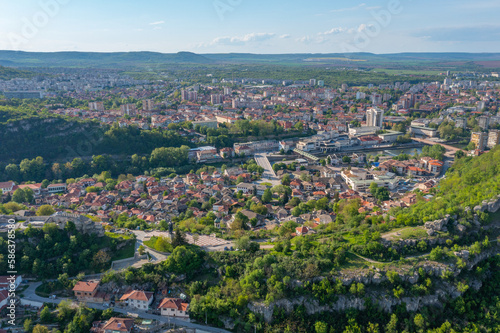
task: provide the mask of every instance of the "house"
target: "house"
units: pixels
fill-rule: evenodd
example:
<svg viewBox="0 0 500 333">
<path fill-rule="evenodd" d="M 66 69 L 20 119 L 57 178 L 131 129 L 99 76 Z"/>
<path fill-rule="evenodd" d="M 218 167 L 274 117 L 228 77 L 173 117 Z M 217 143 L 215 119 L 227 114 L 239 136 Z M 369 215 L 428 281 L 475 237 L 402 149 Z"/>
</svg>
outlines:
<svg viewBox="0 0 500 333">
<path fill-rule="evenodd" d="M 9 182 L 0 182 L 0 190 L 4 193 L 12 191 L 14 186 L 15 186 L 15 183 L 11 181 L 7 181 Z"/>
<path fill-rule="evenodd" d="M 160 310 L 162 316 L 175 317 L 186 319 L 190 318 L 188 312 L 189 305 L 188 303 L 184 303 L 181 299 L 177 298 L 164 298 L 158 307 Z"/>
<path fill-rule="evenodd" d="M 76 283 L 76 284 L 73 288 L 74 294 L 78 301 L 86 301 L 93 300 L 96 295 L 99 282 L 90 282 L 80 281 Z"/>
<path fill-rule="evenodd" d="M 296 228 L 296 232 L 297 236 L 299 236 L 307 234 L 309 231 L 308 227 L 302 226 Z"/>
<path fill-rule="evenodd" d="M 128 306 L 134 308 L 143 310 L 147 310 L 152 303 L 154 294 L 153 292 L 148 292 L 136 290 L 133 290 L 121 296 L 120 301 L 125 301 Z"/>
<path fill-rule="evenodd" d="M 127 332 L 131 332 L 134 325 L 134 319 L 127 318 L 123 318 L 111 317 L 102 328 L 102 332 L 106 333 Z"/>
<path fill-rule="evenodd" d="M 253 184 L 245 183 L 241 183 L 237 185 L 237 189 L 236 190 L 237 192 L 242 191 L 243 194 L 246 195 L 253 194 L 255 189 L 255 185 Z"/>
<path fill-rule="evenodd" d="M 64 183 L 60 183 L 62 184 L 51 184 L 47 186 L 47 189 L 49 193 L 53 193 L 64 192 L 67 190 L 67 185 Z"/>
</svg>

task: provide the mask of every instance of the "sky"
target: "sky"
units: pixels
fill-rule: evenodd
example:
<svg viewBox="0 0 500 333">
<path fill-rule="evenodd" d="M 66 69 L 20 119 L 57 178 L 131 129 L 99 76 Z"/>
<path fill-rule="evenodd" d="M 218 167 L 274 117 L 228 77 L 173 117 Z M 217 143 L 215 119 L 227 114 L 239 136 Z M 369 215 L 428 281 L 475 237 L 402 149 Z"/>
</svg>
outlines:
<svg viewBox="0 0 500 333">
<path fill-rule="evenodd" d="M 300 0 L 154 0 L 135 1 L 126 0 L 0 0 L 0 50 L 47 51 L 85 51 L 106 52 L 129 51 L 154 51 L 168 53 L 187 51 L 198 53 L 337 53 L 359 52 L 384 53 L 415 52 L 500 52 L 500 0 L 436 0 L 397 0 L 373 1 L 321 0 L 310 1 Z"/>
</svg>

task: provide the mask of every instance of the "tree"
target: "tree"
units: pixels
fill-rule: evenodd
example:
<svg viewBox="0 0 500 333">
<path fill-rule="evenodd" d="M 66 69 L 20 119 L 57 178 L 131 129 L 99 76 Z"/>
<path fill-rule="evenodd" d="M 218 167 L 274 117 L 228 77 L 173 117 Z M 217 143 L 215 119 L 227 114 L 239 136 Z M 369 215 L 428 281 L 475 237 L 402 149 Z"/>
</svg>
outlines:
<svg viewBox="0 0 500 333">
<path fill-rule="evenodd" d="M 39 324 L 38 324 L 33 328 L 32 332 L 35 333 L 49 333 L 49 329 L 45 326 L 43 326 Z"/>
<path fill-rule="evenodd" d="M 12 196 L 12 201 L 16 202 L 17 203 L 22 203 L 27 202 L 24 190 L 19 188 L 15 190 L 13 195 Z"/>
<path fill-rule="evenodd" d="M 174 237 L 172 241 L 172 245 L 175 249 L 176 248 L 180 246 L 186 245 L 187 243 L 184 233 L 178 229 L 176 229 Z"/>
<path fill-rule="evenodd" d="M 262 197 L 262 202 L 264 203 L 268 203 L 272 201 L 272 193 L 270 189 L 266 189 L 264 192 L 264 193 Z"/>
<path fill-rule="evenodd" d="M 325 322 L 321 321 L 317 321 L 314 326 L 315 330 L 316 333 L 328 333 L 328 326 Z"/>
<path fill-rule="evenodd" d="M 281 184 L 285 186 L 289 186 L 291 181 L 290 176 L 289 174 L 286 174 L 282 177 Z"/>
<path fill-rule="evenodd" d="M 52 320 L 52 315 L 50 309 L 46 306 L 45 306 L 40 313 L 40 319 L 42 323 L 50 323 Z"/>
<path fill-rule="evenodd" d="M 33 323 L 31 319 L 26 319 L 23 324 L 24 331 L 27 332 L 31 332 L 33 328 Z"/>
<path fill-rule="evenodd" d="M 237 249 L 246 251 L 247 250 L 250 248 L 250 238 L 247 236 L 243 236 L 241 237 L 235 241 L 235 245 Z"/>
<path fill-rule="evenodd" d="M 463 157 L 465 157 L 465 152 L 463 150 L 460 150 L 456 151 L 455 155 L 455 159 L 457 159 L 457 160 Z"/>
<path fill-rule="evenodd" d="M 344 164 L 345 163 L 350 164 L 351 163 L 351 159 L 350 157 L 346 155 L 347 156 L 343 156 L 342 160 Z"/>
<path fill-rule="evenodd" d="M 393 313 L 389 322 L 386 326 L 386 332 L 389 333 L 398 333 L 397 326 L 398 320 L 397 315 Z"/>
<path fill-rule="evenodd" d="M 417 327 L 421 330 L 424 330 L 425 328 L 425 324 L 426 322 L 422 314 L 416 314 L 414 318 L 414 322 Z"/>
<path fill-rule="evenodd" d="M 37 216 L 49 216 L 55 213 L 55 212 L 54 208 L 50 205 L 43 205 L 39 207 L 36 213 Z"/>
<path fill-rule="evenodd" d="M 104 250 L 101 249 L 94 255 L 93 260 L 94 265 L 100 268 L 105 268 L 111 259 L 111 258 L 108 253 Z"/>
</svg>

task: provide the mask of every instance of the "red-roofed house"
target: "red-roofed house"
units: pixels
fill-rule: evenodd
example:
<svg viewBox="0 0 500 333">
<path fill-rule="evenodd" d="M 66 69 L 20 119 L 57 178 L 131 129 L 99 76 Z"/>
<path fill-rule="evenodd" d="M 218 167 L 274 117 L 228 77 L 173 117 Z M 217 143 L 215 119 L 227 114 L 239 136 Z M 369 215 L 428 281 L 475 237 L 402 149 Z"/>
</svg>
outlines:
<svg viewBox="0 0 500 333">
<path fill-rule="evenodd" d="M 79 301 L 86 301 L 93 300 L 97 292 L 97 287 L 98 289 L 99 282 L 91 282 L 79 281 L 74 287 L 73 289 L 75 296 L 78 300 Z"/>
<path fill-rule="evenodd" d="M 181 299 L 177 298 L 164 298 L 158 307 L 161 311 L 161 315 L 164 316 L 172 317 L 189 318 L 189 314 L 187 312 L 189 305 L 188 303 L 183 303 Z"/>
<path fill-rule="evenodd" d="M 131 332 L 134 324 L 134 319 L 126 318 L 120 318 L 114 317 L 109 319 L 102 329 L 104 333 L 126 332 Z"/>
<path fill-rule="evenodd" d="M 307 227 L 303 226 L 302 227 L 298 227 L 296 228 L 296 232 L 297 236 L 299 236 L 307 234 L 309 231 L 309 229 Z"/>
<path fill-rule="evenodd" d="M 125 301 L 128 306 L 134 308 L 145 310 L 149 308 L 153 301 L 154 292 L 149 292 L 134 290 L 123 295 L 120 299 L 120 301 Z"/>
</svg>

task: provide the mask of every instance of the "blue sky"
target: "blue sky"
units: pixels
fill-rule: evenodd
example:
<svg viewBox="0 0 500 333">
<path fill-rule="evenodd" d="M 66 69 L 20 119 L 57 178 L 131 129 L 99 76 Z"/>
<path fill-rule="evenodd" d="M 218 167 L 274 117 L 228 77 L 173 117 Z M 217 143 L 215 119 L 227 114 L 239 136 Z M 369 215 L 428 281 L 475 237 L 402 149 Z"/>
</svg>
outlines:
<svg viewBox="0 0 500 333">
<path fill-rule="evenodd" d="M 0 50 L 50 51 L 154 51 L 170 53 L 182 51 L 201 53 L 249 52 L 254 53 L 326 53 L 361 52 L 385 53 L 408 52 L 500 52 L 500 1 L 482 0 L 475 1 L 453 0 L 397 0 L 373 1 L 317 0 L 313 1 L 297 0 L 147 0 L 142 2 L 125 0 L 0 0 Z"/>
</svg>

